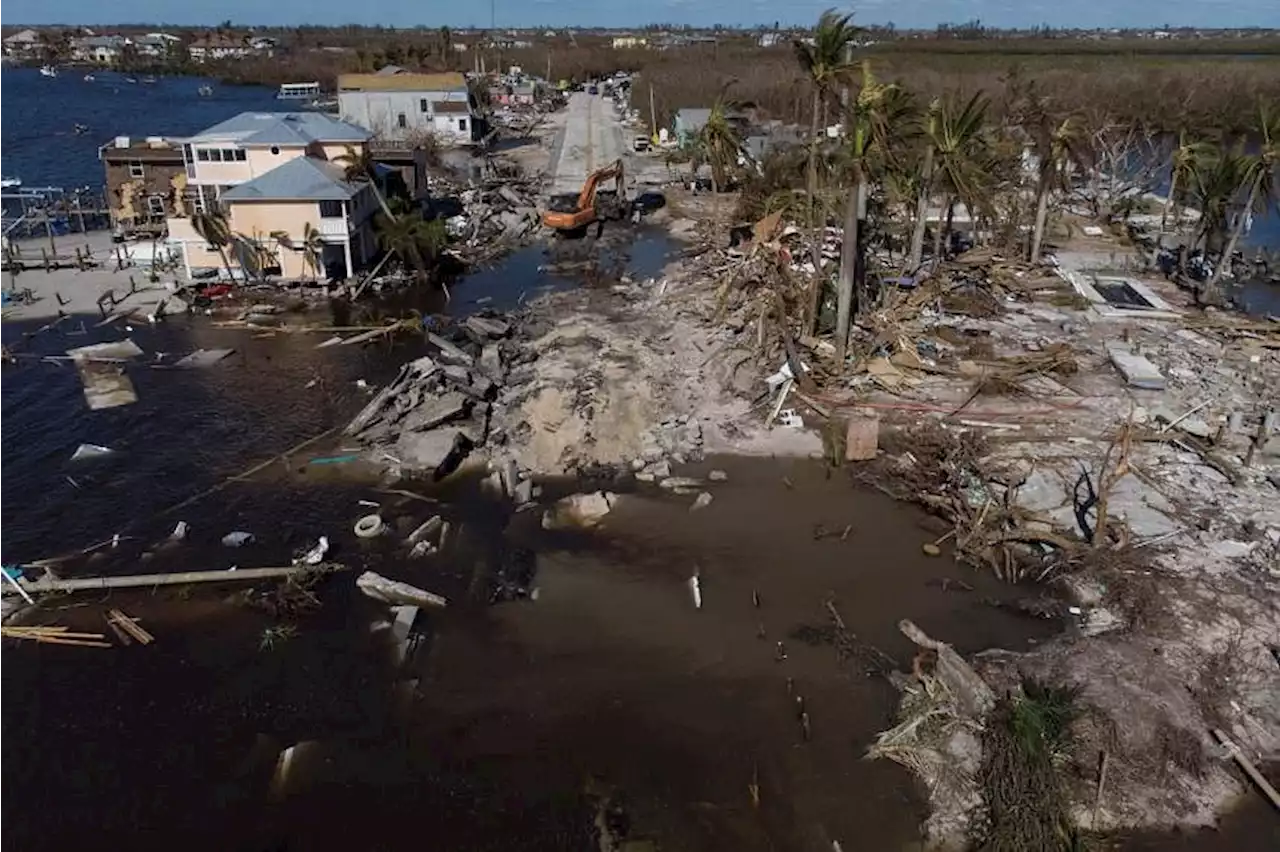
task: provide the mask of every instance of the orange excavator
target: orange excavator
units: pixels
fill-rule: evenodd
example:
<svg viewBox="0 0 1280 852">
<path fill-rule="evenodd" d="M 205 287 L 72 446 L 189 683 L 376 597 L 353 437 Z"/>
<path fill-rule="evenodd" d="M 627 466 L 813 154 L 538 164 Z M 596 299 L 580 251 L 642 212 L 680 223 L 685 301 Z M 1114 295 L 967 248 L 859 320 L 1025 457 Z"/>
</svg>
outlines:
<svg viewBox="0 0 1280 852">
<path fill-rule="evenodd" d="M 624 170 L 623 163 L 620 159 L 605 167 L 597 170 L 588 176 L 579 193 L 554 195 L 550 198 L 548 206 L 542 215 L 542 222 L 546 227 L 565 232 L 581 230 L 594 223 L 626 218 L 628 211 L 628 204 L 625 197 Z M 600 184 L 611 179 L 616 179 L 616 190 L 600 189 Z"/>
</svg>

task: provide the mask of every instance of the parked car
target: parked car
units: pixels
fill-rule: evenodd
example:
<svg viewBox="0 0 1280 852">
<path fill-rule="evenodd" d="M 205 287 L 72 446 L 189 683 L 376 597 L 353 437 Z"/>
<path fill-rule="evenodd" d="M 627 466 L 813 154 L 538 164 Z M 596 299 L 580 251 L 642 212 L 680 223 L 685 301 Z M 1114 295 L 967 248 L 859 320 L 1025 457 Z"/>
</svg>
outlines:
<svg viewBox="0 0 1280 852">
<path fill-rule="evenodd" d="M 644 152 L 650 150 L 650 145 L 651 145 L 649 137 L 644 135 L 636 135 L 633 140 L 633 150 L 637 152 Z"/>
</svg>

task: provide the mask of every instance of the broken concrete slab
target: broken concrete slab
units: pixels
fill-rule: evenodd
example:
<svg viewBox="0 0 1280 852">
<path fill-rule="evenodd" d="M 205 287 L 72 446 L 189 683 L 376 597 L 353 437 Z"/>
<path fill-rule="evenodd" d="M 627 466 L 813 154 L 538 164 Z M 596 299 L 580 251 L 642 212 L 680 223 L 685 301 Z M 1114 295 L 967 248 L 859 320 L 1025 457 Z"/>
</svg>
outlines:
<svg viewBox="0 0 1280 852">
<path fill-rule="evenodd" d="M 180 369 L 197 369 L 211 367 L 235 353 L 235 349 L 224 348 L 222 349 L 198 349 L 176 362 L 173 366 Z"/>
<path fill-rule="evenodd" d="M 483 347 L 480 360 L 480 367 L 491 377 L 495 379 L 501 379 L 503 372 L 503 366 L 500 349 L 497 344 L 488 344 Z"/>
<path fill-rule="evenodd" d="M 442 516 L 438 515 L 434 515 L 414 530 L 408 537 L 406 541 L 412 544 L 416 544 L 426 539 L 442 528 L 444 522 Z"/>
<path fill-rule="evenodd" d="M 427 336 L 428 341 L 440 349 L 441 357 L 448 362 L 465 366 L 473 366 L 474 358 L 455 344 L 436 334 L 428 332 Z"/>
<path fill-rule="evenodd" d="M 400 435 L 394 454 L 405 465 L 411 468 L 426 469 L 439 469 L 449 458 L 456 448 L 458 433 L 453 430 L 437 430 L 426 432 L 405 432 Z"/>
<path fill-rule="evenodd" d="M 106 342 L 67 350 L 67 355 L 76 361 L 116 361 L 127 360 L 144 354 L 142 349 L 129 338 L 122 341 Z"/>
<path fill-rule="evenodd" d="M 878 451 L 879 418 L 856 416 L 849 419 L 846 431 L 846 461 L 866 461 L 875 459 Z"/>
<path fill-rule="evenodd" d="M 366 571 L 357 578 L 356 585 L 364 595 L 379 601 L 395 605 L 405 605 L 443 608 L 447 607 L 447 600 L 442 597 L 402 582 L 389 579 L 371 571 Z"/>
<path fill-rule="evenodd" d="M 510 333 L 511 327 L 509 323 L 498 319 L 478 316 L 470 316 L 462 323 L 465 327 L 480 336 L 492 339 L 500 339 L 505 337 Z"/>
<path fill-rule="evenodd" d="M 590 528 L 597 526 L 602 518 L 610 512 L 616 500 L 616 495 L 610 492 L 598 491 L 598 492 L 574 494 L 559 500 L 552 509 L 544 514 L 542 521 L 542 528 L 550 530 L 571 528 L 575 527 Z"/>
<path fill-rule="evenodd" d="M 138 397 L 133 383 L 120 365 L 98 360 L 82 360 L 78 359 L 74 362 L 83 384 L 83 393 L 89 408 L 93 411 L 131 404 L 137 401 Z"/>
<path fill-rule="evenodd" d="M 1145 357 L 1132 353 L 1123 343 L 1108 343 L 1107 350 L 1111 361 L 1129 385 L 1142 389 L 1155 390 L 1163 390 L 1166 386 L 1166 379 L 1155 366 Z"/>
<path fill-rule="evenodd" d="M 1183 413 L 1176 412 L 1169 406 L 1161 405 L 1152 409 L 1150 415 L 1154 422 L 1162 426 L 1174 423 L 1173 427 L 1196 437 L 1207 439 L 1213 437 L 1214 431 L 1208 423 L 1199 417 L 1187 416 Z"/>
<path fill-rule="evenodd" d="M 1040 513 L 1060 508 L 1069 501 L 1066 485 L 1059 475 L 1041 468 L 1037 468 L 1029 474 L 1016 493 L 1016 501 L 1019 506 L 1031 512 Z"/>
<path fill-rule="evenodd" d="M 437 398 L 425 400 L 406 415 L 402 425 L 403 430 L 407 432 L 431 430 L 450 421 L 464 418 L 470 411 L 473 402 L 462 393 L 451 391 Z"/>
</svg>

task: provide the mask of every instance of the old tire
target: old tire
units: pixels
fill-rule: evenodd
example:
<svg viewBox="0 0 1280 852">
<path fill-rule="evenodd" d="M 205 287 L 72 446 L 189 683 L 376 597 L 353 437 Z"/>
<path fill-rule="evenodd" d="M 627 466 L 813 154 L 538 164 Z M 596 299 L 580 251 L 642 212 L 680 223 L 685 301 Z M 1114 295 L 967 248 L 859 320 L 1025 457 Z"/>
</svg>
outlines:
<svg viewBox="0 0 1280 852">
<path fill-rule="evenodd" d="M 384 529 L 384 524 L 380 515 L 376 514 L 372 514 L 361 517 L 354 526 L 354 532 L 358 537 L 367 539 L 376 537 L 382 533 Z"/>
</svg>

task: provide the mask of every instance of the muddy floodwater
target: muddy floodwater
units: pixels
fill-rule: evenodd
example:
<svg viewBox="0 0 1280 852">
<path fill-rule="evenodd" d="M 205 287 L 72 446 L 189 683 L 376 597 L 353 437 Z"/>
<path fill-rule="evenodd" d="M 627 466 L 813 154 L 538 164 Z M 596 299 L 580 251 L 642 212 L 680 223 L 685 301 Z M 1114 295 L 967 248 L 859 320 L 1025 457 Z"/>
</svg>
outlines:
<svg viewBox="0 0 1280 852">
<path fill-rule="evenodd" d="M 1055 628 L 995 606 L 1022 592 L 920 553 L 930 535 L 915 513 L 826 472 L 818 462 L 715 460 L 730 475 L 708 508 L 690 514 L 690 499 L 655 490 L 634 492 L 592 533 L 545 533 L 536 511 L 511 515 L 463 481 L 438 494 L 457 532 L 446 559 L 409 562 L 387 541 L 362 551 L 352 536 L 330 528 L 343 558 L 446 594 L 454 605 L 429 619 L 422 642 L 401 669 L 393 666 L 386 633 L 373 630 L 386 611 L 350 593 L 350 576 L 329 579 L 323 609 L 299 623 L 299 635 L 269 650 L 259 647 L 266 616 L 230 606 L 222 593 L 116 595 L 111 602 L 138 616 L 159 639 L 152 647 L 101 651 L 41 647 L 10 650 L 4 672 L 6 731 L 22 731 L 5 745 L 5 795 L 14 845 L 26 849 L 65 849 L 92 843 L 106 848 L 291 849 L 391 849 L 428 839 L 435 847 L 561 849 L 594 849 L 594 818 L 605 800 L 633 838 L 653 840 L 662 849 L 805 849 L 840 839 L 847 848 L 900 849 L 915 837 L 922 807 L 907 773 L 892 764 L 861 759 L 870 737 L 888 723 L 897 696 L 882 677 L 868 677 L 866 659 L 839 659 L 824 604 L 830 599 L 857 637 L 907 665 L 912 651 L 894 625 L 905 616 L 969 653 L 989 646 L 1024 647 Z M 537 554 L 536 599 L 489 606 L 476 576 L 514 547 Z M 316 484 L 338 504 L 382 494 L 366 484 Z M 302 741 L 284 788 L 270 789 L 276 752 Z M 383 510 L 401 528 L 424 517 L 424 506 L 412 501 Z M 695 610 L 687 581 L 698 571 L 704 607 Z M 60 623 L 77 624 L 89 607 L 51 613 Z M 151 561 L 166 566 L 185 557 L 162 550 Z M 800 701 L 812 721 L 807 741 L 798 718 Z M 196 542 L 192 554 L 214 559 L 215 547 Z M 549 483 L 548 498 L 572 484 Z M 947 589 L 958 578 L 973 590 Z"/>
</svg>

